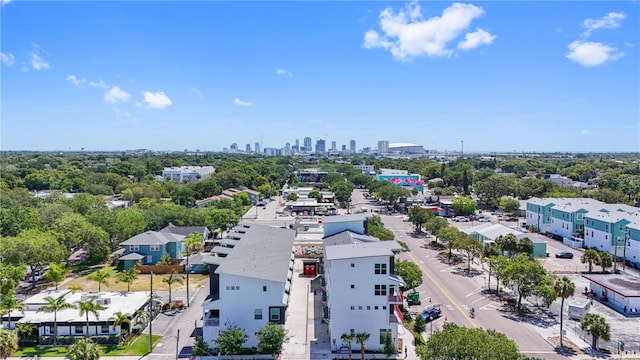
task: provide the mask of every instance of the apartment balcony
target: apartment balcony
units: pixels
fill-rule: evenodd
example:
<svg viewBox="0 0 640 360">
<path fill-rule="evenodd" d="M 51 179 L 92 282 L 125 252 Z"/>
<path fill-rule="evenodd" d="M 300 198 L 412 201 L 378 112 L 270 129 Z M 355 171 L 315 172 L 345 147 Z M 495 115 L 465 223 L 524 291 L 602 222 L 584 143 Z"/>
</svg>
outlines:
<svg viewBox="0 0 640 360">
<path fill-rule="evenodd" d="M 388 295 L 388 303 L 391 304 L 403 304 L 403 300 L 402 296 L 398 295 Z"/>
<path fill-rule="evenodd" d="M 220 318 L 210 317 L 212 318 L 205 318 L 203 322 L 203 325 L 206 326 L 210 326 L 215 327 L 220 326 Z"/>
<path fill-rule="evenodd" d="M 402 323 L 401 319 L 397 316 L 395 312 L 393 314 L 389 315 L 389 324 L 398 324 Z"/>
</svg>

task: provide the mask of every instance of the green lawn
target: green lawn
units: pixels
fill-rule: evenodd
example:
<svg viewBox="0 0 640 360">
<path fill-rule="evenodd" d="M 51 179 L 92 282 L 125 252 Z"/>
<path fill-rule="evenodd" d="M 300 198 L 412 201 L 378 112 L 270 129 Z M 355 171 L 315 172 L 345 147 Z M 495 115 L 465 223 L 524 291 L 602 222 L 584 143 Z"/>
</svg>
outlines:
<svg viewBox="0 0 640 360">
<path fill-rule="evenodd" d="M 100 346 L 100 354 L 106 356 L 141 356 L 148 353 L 148 334 L 142 334 L 136 338 L 132 344 L 128 346 Z M 67 353 L 67 347 L 58 346 L 56 347 L 27 347 L 21 348 L 12 356 L 17 357 L 33 357 L 37 355 L 40 357 L 64 357 Z M 159 335 L 153 335 L 153 345 L 154 349 L 158 342 L 162 337 Z"/>
</svg>

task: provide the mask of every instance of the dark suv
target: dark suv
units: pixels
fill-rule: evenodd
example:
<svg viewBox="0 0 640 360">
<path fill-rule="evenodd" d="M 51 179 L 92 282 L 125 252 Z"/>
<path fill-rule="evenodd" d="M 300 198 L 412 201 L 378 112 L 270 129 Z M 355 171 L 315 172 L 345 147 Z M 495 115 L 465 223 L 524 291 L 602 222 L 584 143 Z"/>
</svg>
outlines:
<svg viewBox="0 0 640 360">
<path fill-rule="evenodd" d="M 436 319 L 441 316 L 441 312 L 440 308 L 434 307 L 432 308 L 426 309 L 422 312 L 421 316 L 425 319 L 426 323 Z"/>
<path fill-rule="evenodd" d="M 558 258 L 572 259 L 573 258 L 573 254 L 569 252 L 560 252 L 556 254 L 555 257 Z"/>
</svg>

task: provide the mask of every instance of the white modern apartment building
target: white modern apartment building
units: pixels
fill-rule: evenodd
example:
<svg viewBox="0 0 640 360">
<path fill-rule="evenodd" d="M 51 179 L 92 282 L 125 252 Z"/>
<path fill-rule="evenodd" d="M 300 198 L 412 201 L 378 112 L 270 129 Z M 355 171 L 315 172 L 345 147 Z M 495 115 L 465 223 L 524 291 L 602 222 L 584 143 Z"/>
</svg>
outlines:
<svg viewBox="0 0 640 360">
<path fill-rule="evenodd" d="M 182 167 L 165 167 L 162 173 L 162 177 L 164 180 L 183 181 L 195 182 L 209 178 L 215 172 L 215 168 L 212 166 L 184 166 Z"/>
<path fill-rule="evenodd" d="M 339 340 L 342 334 L 366 332 L 370 334 L 370 338 L 365 344 L 366 348 L 372 350 L 383 350 L 386 334 L 390 333 L 395 342 L 398 338 L 398 326 L 403 323 L 399 307 L 402 303 L 401 293 L 399 289 L 403 282 L 394 272 L 394 254 L 402 249 L 396 241 L 380 241 L 376 238 L 346 230 L 323 239 L 324 255 L 324 273 L 326 284 L 326 295 L 328 311 L 324 314 L 328 317 L 330 338 Z M 354 350 L 359 345 L 354 344 Z"/>
<path fill-rule="evenodd" d="M 212 255 L 205 256 L 203 260 L 210 268 L 210 294 L 203 304 L 203 337 L 208 346 L 214 347 L 219 332 L 232 325 L 237 325 L 245 330 L 249 338 L 244 347 L 256 347 L 258 343 L 255 333 L 269 322 L 280 324 L 284 324 L 293 273 L 293 248 L 295 232 L 292 230 L 252 224 L 240 224 L 232 229 L 226 238 L 211 251 Z"/>
<path fill-rule="evenodd" d="M 375 169 L 374 165 L 361 164 L 359 165 L 353 165 L 353 168 L 359 170 L 363 172 L 363 174 L 368 175 L 372 173 L 375 173 Z"/>
</svg>

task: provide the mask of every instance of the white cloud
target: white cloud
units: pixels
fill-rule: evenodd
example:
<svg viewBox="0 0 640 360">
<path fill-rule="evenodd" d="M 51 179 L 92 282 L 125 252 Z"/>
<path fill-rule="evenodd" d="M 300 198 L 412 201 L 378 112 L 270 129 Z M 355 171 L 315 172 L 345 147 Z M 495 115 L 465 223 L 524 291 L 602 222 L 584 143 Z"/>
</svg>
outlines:
<svg viewBox="0 0 640 360">
<path fill-rule="evenodd" d="M 40 46 L 36 43 L 32 41 L 32 49 L 29 53 L 29 62 L 32 68 L 36 70 L 43 70 L 50 69 L 50 65 L 41 55 L 42 53 L 46 53 L 46 51 L 42 50 Z"/>
<path fill-rule="evenodd" d="M 172 100 L 163 92 L 151 93 L 153 92 L 146 91 L 144 94 L 144 103 L 150 108 L 160 109 L 172 105 Z"/>
<path fill-rule="evenodd" d="M 107 89 L 108 87 L 109 86 L 105 84 L 103 80 L 99 80 L 98 82 L 94 81 L 91 81 L 87 84 L 89 84 L 89 86 L 96 88 L 100 88 Z"/>
<path fill-rule="evenodd" d="M 2 63 L 3 64 L 9 67 L 13 66 L 15 62 L 15 58 L 13 54 L 11 53 L 1 53 L 0 51 L 0 60 Z"/>
<path fill-rule="evenodd" d="M 444 10 L 441 16 L 434 16 L 424 20 L 418 2 L 412 2 L 396 13 L 391 8 L 387 8 L 379 14 L 381 32 L 371 30 L 365 33 L 363 46 L 368 49 L 381 48 L 390 51 L 393 57 L 398 60 L 407 61 L 419 56 L 439 57 L 450 56 L 455 52 L 450 46 L 470 25 L 473 20 L 485 14 L 483 9 L 471 4 L 455 3 Z M 475 33 L 467 34 L 465 40 L 459 41 L 458 48 L 468 50 L 477 46 L 490 44 L 496 37 L 485 30 L 478 29 Z"/>
<path fill-rule="evenodd" d="M 462 50 L 469 50 L 477 47 L 483 45 L 488 45 L 492 43 L 496 38 L 496 36 L 491 34 L 486 31 L 482 29 L 478 28 L 475 32 L 471 33 L 467 33 L 464 40 L 458 43 L 458 48 Z"/>
<path fill-rule="evenodd" d="M 195 93 L 199 98 L 204 98 L 204 96 L 202 92 L 197 88 L 191 88 L 191 92 Z"/>
<path fill-rule="evenodd" d="M 614 61 L 624 56 L 624 52 L 620 51 L 617 49 L 598 42 L 574 41 L 568 45 L 569 51 L 565 56 L 575 62 L 586 67 L 592 67 L 600 65 L 608 61 Z"/>
<path fill-rule="evenodd" d="M 580 133 L 583 135 L 589 135 L 593 134 L 593 132 L 589 130 L 585 129 L 583 129 Z"/>
<path fill-rule="evenodd" d="M 11 0 L 0 0 L 0 3 L 3 5 L 7 4 L 11 2 Z"/>
<path fill-rule="evenodd" d="M 105 95 L 104 100 L 107 102 L 115 104 L 115 103 L 122 102 L 126 102 L 130 100 L 131 96 L 130 94 L 116 86 L 113 86 Z"/>
<path fill-rule="evenodd" d="M 583 25 L 586 29 L 582 35 L 586 38 L 590 36 L 593 31 L 600 29 L 608 29 L 617 28 L 621 26 L 621 21 L 627 17 L 624 13 L 611 12 L 599 19 L 588 19 L 584 20 Z"/>
<path fill-rule="evenodd" d="M 68 75 L 66 78 L 67 81 L 69 81 L 75 85 L 76 87 L 80 87 L 87 81 L 86 78 L 82 78 L 80 79 L 78 78 L 74 75 Z"/>
<path fill-rule="evenodd" d="M 293 77 L 293 74 L 290 72 L 286 70 L 281 68 L 277 68 L 276 71 L 277 74 L 280 75 L 285 75 L 291 77 Z"/>
<path fill-rule="evenodd" d="M 251 106 L 254 104 L 251 102 L 242 101 L 242 100 L 236 97 L 236 98 L 233 99 L 233 103 L 238 106 L 242 106 L 246 107 Z"/>
</svg>

